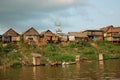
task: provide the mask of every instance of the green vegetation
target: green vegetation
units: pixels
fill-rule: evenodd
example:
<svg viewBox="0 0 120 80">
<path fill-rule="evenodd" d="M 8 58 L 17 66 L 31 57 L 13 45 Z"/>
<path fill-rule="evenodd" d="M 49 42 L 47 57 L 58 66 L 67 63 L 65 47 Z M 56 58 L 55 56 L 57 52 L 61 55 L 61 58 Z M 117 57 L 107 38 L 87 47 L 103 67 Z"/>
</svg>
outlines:
<svg viewBox="0 0 120 80">
<path fill-rule="evenodd" d="M 120 49 L 119 51 L 120 47 L 120 44 L 114 44 L 111 42 L 97 42 L 95 43 L 99 46 L 99 50 L 102 50 L 100 52 L 104 54 L 105 58 L 105 59 L 116 58 L 120 58 Z"/>
<path fill-rule="evenodd" d="M 63 50 L 65 49 L 60 49 L 62 48 L 58 45 L 48 44 L 49 45 L 44 45 L 42 51 L 42 53 L 41 54 L 45 56 L 43 56 L 45 60 L 46 57 L 46 61 L 48 59 L 52 61 L 57 61 L 55 60 L 60 61 L 73 61 L 75 58 L 74 54 L 71 54 L 65 51 Z"/>
<path fill-rule="evenodd" d="M 0 42 L 0 65 L 9 65 L 13 66 L 20 65 L 24 63 L 31 64 L 32 62 L 32 53 L 38 53 L 42 55 L 41 60 L 41 62 L 45 63 L 49 61 L 75 61 L 76 54 L 77 55 L 81 55 L 82 59 L 91 59 L 98 60 L 98 56 L 100 53 L 104 54 L 106 60 L 107 59 L 116 58 L 120 58 L 120 49 L 119 51 L 120 47 L 119 44 L 115 44 L 108 42 L 91 42 L 95 45 L 91 45 L 91 43 L 87 42 L 74 42 L 55 44 L 50 44 L 44 45 L 40 47 L 39 47 L 35 45 L 22 44 L 24 43 L 22 42 L 18 43 L 20 44 L 8 44 L 3 46 L 2 42 L 1 44 Z"/>
</svg>

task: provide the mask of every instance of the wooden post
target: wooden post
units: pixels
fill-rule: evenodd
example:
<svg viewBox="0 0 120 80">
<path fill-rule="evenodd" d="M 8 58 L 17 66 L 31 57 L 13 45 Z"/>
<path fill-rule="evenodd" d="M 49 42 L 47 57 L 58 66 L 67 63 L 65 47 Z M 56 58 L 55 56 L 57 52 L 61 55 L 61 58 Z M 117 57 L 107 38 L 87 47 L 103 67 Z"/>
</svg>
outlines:
<svg viewBox="0 0 120 80">
<path fill-rule="evenodd" d="M 39 54 L 33 54 L 33 65 L 36 66 L 40 65 L 40 59 L 41 55 Z"/>
<path fill-rule="evenodd" d="M 36 65 L 36 61 L 34 55 L 33 58 L 33 65 Z"/>
<path fill-rule="evenodd" d="M 104 58 L 103 54 L 99 54 L 99 61 L 103 61 L 104 59 Z"/>
<path fill-rule="evenodd" d="M 80 55 L 76 55 L 76 59 L 75 60 L 77 63 L 80 62 Z"/>
</svg>

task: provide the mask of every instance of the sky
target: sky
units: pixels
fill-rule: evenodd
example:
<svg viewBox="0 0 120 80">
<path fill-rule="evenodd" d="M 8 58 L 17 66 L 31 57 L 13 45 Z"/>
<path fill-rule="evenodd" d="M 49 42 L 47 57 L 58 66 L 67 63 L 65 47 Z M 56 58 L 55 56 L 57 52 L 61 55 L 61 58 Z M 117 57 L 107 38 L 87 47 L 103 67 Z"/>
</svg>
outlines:
<svg viewBox="0 0 120 80">
<path fill-rule="evenodd" d="M 60 24 L 60 26 L 62 30 L 63 33 L 72 32 L 76 32 L 89 29 L 97 29 L 110 25 L 116 26 L 120 26 L 120 4 L 119 6 L 120 0 L 0 0 L 0 34 L 2 34 L 8 30 L 10 28 L 12 28 L 19 33 L 21 33 L 32 27 L 34 27 L 39 33 L 48 29 L 54 32 L 56 31 L 56 25 L 54 24 Z"/>
</svg>

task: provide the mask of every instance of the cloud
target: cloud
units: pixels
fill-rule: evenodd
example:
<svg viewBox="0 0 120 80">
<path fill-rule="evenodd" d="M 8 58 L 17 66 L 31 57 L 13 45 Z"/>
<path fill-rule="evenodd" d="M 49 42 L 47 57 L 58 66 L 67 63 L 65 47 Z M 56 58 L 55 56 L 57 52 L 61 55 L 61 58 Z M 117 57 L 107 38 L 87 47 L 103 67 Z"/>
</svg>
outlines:
<svg viewBox="0 0 120 80">
<path fill-rule="evenodd" d="M 16 10 L 14 11 L 19 10 L 17 11 L 22 10 L 24 11 L 25 10 L 29 11 L 27 10 L 33 10 L 31 11 L 36 10 L 43 10 L 43 11 L 47 9 L 54 8 L 54 9 L 57 8 L 61 7 L 59 8 L 63 7 L 76 4 L 83 4 L 87 1 L 86 0 L 82 1 L 84 0 L 30 0 L 32 1 L 26 0 L 1 0 L 0 2 L 0 6 L 1 6 L 0 10 L 5 11 L 12 11 Z"/>
<path fill-rule="evenodd" d="M 3 25 L 4 25 L 4 30 L 6 26 L 6 28 L 9 28 L 10 26 L 16 29 L 20 32 L 24 31 L 24 29 L 29 28 L 26 26 L 37 26 L 35 27 L 39 30 L 42 29 L 53 28 L 54 24 L 55 21 L 57 20 L 62 22 L 67 23 L 66 18 L 78 15 L 85 15 L 85 11 L 81 9 L 78 8 L 80 7 L 87 6 L 89 1 L 90 0 L 0 0 L 0 24 Z M 3 28 L 2 26 L 1 28 Z"/>
<path fill-rule="evenodd" d="M 0 24 L 0 35 L 4 33 L 9 27 L 4 25 Z"/>
</svg>

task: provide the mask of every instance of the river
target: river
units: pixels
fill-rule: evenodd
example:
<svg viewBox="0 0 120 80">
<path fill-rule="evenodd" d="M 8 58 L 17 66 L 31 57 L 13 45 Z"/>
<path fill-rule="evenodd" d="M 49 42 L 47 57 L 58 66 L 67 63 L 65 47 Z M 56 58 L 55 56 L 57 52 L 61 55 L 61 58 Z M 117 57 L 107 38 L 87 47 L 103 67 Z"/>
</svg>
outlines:
<svg viewBox="0 0 120 80">
<path fill-rule="evenodd" d="M 98 61 L 88 62 L 83 62 L 79 64 L 70 65 L 58 66 L 59 67 L 51 66 L 38 66 L 34 67 L 30 66 L 25 66 L 21 68 L 13 68 L 2 70 L 0 70 L 0 80 L 120 80 L 120 60 L 105 60 L 104 62 L 100 62 L 100 64 Z"/>
</svg>

